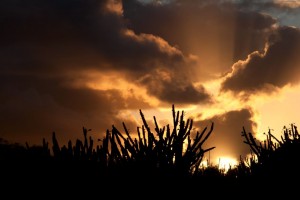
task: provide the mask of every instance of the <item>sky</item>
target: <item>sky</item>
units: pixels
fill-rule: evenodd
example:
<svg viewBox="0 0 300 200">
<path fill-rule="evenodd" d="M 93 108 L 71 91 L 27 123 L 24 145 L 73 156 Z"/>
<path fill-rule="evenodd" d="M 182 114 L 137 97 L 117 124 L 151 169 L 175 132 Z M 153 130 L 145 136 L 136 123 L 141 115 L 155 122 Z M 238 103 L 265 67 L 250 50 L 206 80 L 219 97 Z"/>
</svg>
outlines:
<svg viewBox="0 0 300 200">
<path fill-rule="evenodd" d="M 300 1 L 266 0 L 166 0 L 162 1 L 140 0 L 26 0 L 1 0 L 0 5 L 0 20 L 1 24 L 0 41 L 0 137 L 14 142 L 34 144 L 41 144 L 43 137 L 51 142 L 52 131 L 56 132 L 58 140 L 64 144 L 70 139 L 82 138 L 82 126 L 92 129 L 90 133 L 93 138 L 102 138 L 106 130 L 114 125 L 122 131 L 122 122 L 126 123 L 132 134 L 136 134 L 136 127 L 141 125 L 139 109 L 143 111 L 149 123 L 153 123 L 153 115 L 157 118 L 161 126 L 170 123 L 172 103 L 178 111 L 185 110 L 185 117 L 194 120 L 194 131 L 201 130 L 214 122 L 215 128 L 205 145 L 217 147 L 209 153 L 212 160 L 216 161 L 226 157 L 236 159 L 249 153 L 249 147 L 245 144 L 241 132 L 243 127 L 260 139 L 264 139 L 264 135 L 270 128 L 274 135 L 280 136 L 284 126 L 300 124 L 298 103 L 300 99 Z"/>
</svg>

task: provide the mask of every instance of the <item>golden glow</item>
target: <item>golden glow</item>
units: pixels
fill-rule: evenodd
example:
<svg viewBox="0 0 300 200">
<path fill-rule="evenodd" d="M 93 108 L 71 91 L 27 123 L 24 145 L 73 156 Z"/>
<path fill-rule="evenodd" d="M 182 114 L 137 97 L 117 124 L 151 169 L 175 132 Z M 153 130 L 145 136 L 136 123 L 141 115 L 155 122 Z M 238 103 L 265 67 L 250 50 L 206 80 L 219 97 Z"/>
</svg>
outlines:
<svg viewBox="0 0 300 200">
<path fill-rule="evenodd" d="M 107 4 L 106 5 L 107 10 L 113 13 L 115 13 L 119 15 L 122 15 L 123 13 L 123 8 L 121 0 L 108 0 Z"/>
<path fill-rule="evenodd" d="M 300 1 L 298 0 L 289 0 L 291 1 L 285 0 L 275 0 L 275 3 L 282 6 L 292 8 L 296 8 L 300 7 Z"/>
<path fill-rule="evenodd" d="M 175 105 L 177 110 L 185 112 L 185 117 L 194 119 L 196 121 L 206 120 L 215 116 L 224 114 L 228 112 L 249 108 L 252 112 L 252 119 L 256 124 L 252 128 L 257 139 L 261 140 L 265 139 L 264 133 L 270 128 L 274 130 L 275 136 L 281 134 L 282 126 L 292 123 L 300 124 L 299 121 L 295 121 L 300 110 L 297 106 L 300 101 L 300 87 L 294 87 L 288 86 L 278 91 L 272 95 L 255 94 L 248 99 L 243 99 L 243 94 L 235 94 L 228 92 L 220 92 L 221 85 L 225 78 L 232 76 L 237 70 L 246 65 L 253 56 L 263 56 L 268 48 L 267 44 L 263 53 L 256 51 L 250 53 L 246 59 L 238 61 L 232 65 L 232 72 L 218 79 L 219 73 L 224 73 L 223 68 L 219 67 L 229 63 L 222 57 L 225 53 L 229 57 L 234 57 L 235 38 L 238 33 L 235 16 L 231 16 L 232 20 L 226 24 L 233 32 L 226 35 L 226 46 L 232 47 L 232 51 L 224 51 L 220 43 L 224 42 L 223 30 L 219 30 L 218 26 L 213 26 L 217 30 L 212 30 L 207 39 L 201 39 L 210 43 L 204 51 L 199 43 L 198 37 L 191 37 L 187 35 L 186 43 L 189 47 L 190 51 L 186 59 L 199 64 L 194 75 L 196 77 L 193 84 L 195 88 L 203 86 L 210 94 L 214 100 L 213 104 Z M 170 105 L 163 104 L 160 100 L 148 94 L 147 89 L 127 80 L 121 72 L 107 72 L 85 71 L 83 79 L 77 79 L 76 82 L 72 83 L 74 87 L 83 87 L 98 90 L 117 90 L 121 93 L 123 98 L 127 100 L 133 97 L 140 99 L 149 104 L 153 108 L 143 109 L 144 116 L 151 126 L 155 115 L 159 125 L 163 126 L 167 124 L 172 124 L 172 117 Z M 132 40 L 138 43 L 147 45 L 153 43 L 158 50 L 168 55 L 183 55 L 179 47 L 170 45 L 167 40 L 156 35 L 143 33 L 137 34 L 132 30 L 126 28 L 122 30 L 122 36 L 128 40 Z M 139 111 L 135 109 L 128 109 L 121 112 L 118 117 L 130 119 L 138 124 L 142 124 Z M 215 155 L 213 159 L 219 157 L 216 161 L 219 165 L 219 167 L 228 170 L 229 164 L 234 165 L 237 161 L 229 157 L 220 157 L 222 155 Z M 108 0 L 107 9 L 111 12 L 121 15 L 123 14 L 122 5 L 121 1 Z M 156 73 L 160 75 L 161 79 L 166 82 L 172 82 L 172 71 L 156 69 Z M 295 7 L 299 6 L 300 1 L 289 1 L 277 0 L 276 3 L 284 6 Z M 209 78 L 197 79 L 198 75 L 209 74 Z M 220 17 L 218 13 L 210 13 L 212 19 Z M 249 38 L 247 38 L 246 44 L 251 45 L 253 41 Z M 182 30 L 190 30 L 184 27 L 189 25 L 184 23 Z M 207 166 L 207 162 L 205 159 L 202 163 Z M 273 28 L 279 25 L 275 24 Z M 146 73 L 145 77 L 150 75 Z M 204 74 L 203 70 L 207 69 Z M 225 146 L 218 148 L 226 148 Z"/>
<path fill-rule="evenodd" d="M 208 167 L 208 160 L 204 159 L 203 159 L 199 167 L 201 168 L 205 168 Z"/>
<path fill-rule="evenodd" d="M 238 95 L 235 95 L 229 92 L 223 93 L 219 93 L 220 85 L 223 79 L 220 79 L 204 83 L 205 88 L 212 93 L 216 100 L 213 106 L 199 106 L 194 110 L 202 113 L 200 115 L 192 117 L 197 120 L 204 120 L 212 117 L 218 115 L 234 110 L 239 110 L 242 108 L 250 108 L 252 111 L 252 119 L 257 125 L 252 127 L 254 131 L 256 138 L 260 140 L 264 140 L 266 135 L 262 134 L 268 132 L 269 127 L 275 135 L 279 138 L 282 133 L 283 126 L 289 126 L 291 123 L 300 124 L 300 120 L 298 119 L 298 115 L 300 112 L 300 107 L 296 106 L 300 103 L 300 85 L 296 86 L 288 85 L 281 89 L 275 88 L 275 89 L 272 95 L 262 93 L 251 96 L 249 99 L 245 99 L 242 101 L 242 97 Z"/>
<path fill-rule="evenodd" d="M 250 105 L 246 102 L 241 102 L 240 97 L 236 95 L 235 96 L 231 93 L 220 93 L 220 90 L 221 84 L 224 79 L 225 78 L 221 78 L 216 80 L 210 81 L 203 83 L 204 86 L 206 90 L 210 92 L 210 93 L 214 98 L 215 103 L 214 101 L 213 107 L 212 105 L 200 105 L 194 110 L 201 113 L 201 115 L 197 115 L 193 116 L 193 119 L 198 120 L 204 120 L 210 118 L 211 118 L 216 115 L 221 115 L 227 112 L 234 110 L 240 110 L 241 108 L 250 107 Z M 195 83 L 197 84 L 195 85 L 199 84 L 201 83 Z"/>
<path fill-rule="evenodd" d="M 5 120 L 11 120 L 12 124 L 27 122 L 28 116 L 35 116 L 37 120 L 44 120 L 45 124 L 57 122 L 53 128 L 67 126 L 61 130 L 73 129 L 73 125 L 81 121 L 97 128 L 96 122 L 109 123 L 116 119 L 127 119 L 129 123 L 143 125 L 138 108 L 141 108 L 149 125 L 153 127 L 153 116 L 155 116 L 159 125 L 173 124 L 170 102 L 159 100 L 174 99 L 176 111 L 185 111 L 185 119 L 192 118 L 195 122 L 212 119 L 229 122 L 218 117 L 231 111 L 237 111 L 247 108 L 251 111 L 252 120 L 257 124 L 252 127 L 256 139 L 265 140 L 264 133 L 271 129 L 273 134 L 278 137 L 282 134 L 283 127 L 293 123 L 300 125 L 299 115 L 300 111 L 300 86 L 289 85 L 280 89 L 270 84 L 266 85 L 269 89 L 259 93 L 253 92 L 249 98 L 245 95 L 219 91 L 225 79 L 233 76 L 244 67 L 249 67 L 253 57 L 266 56 L 261 63 L 268 62 L 265 71 L 257 76 L 266 75 L 266 82 L 273 73 L 266 74 L 277 64 L 289 73 L 283 73 L 282 81 L 280 75 L 274 77 L 274 82 L 279 81 L 285 85 L 284 78 L 296 81 L 297 67 L 300 62 L 292 48 L 299 49 L 296 45 L 298 29 L 285 33 L 290 27 L 281 28 L 281 23 L 291 16 L 287 21 L 297 21 L 294 11 L 289 16 L 288 9 L 281 14 L 276 12 L 277 19 L 254 12 L 240 12 L 237 4 L 216 4 L 227 6 L 214 8 L 215 4 L 193 4 L 189 1 L 191 5 L 199 7 L 199 12 L 193 9 L 180 8 L 179 2 L 185 7 L 184 1 L 172 1 L 172 6 L 156 10 L 158 14 L 163 11 L 164 19 L 158 23 L 151 20 L 150 12 L 139 15 L 140 7 L 136 4 L 128 4 L 127 16 L 123 16 L 123 0 L 106 0 L 99 4 L 102 12 L 88 11 L 89 6 L 76 14 L 82 19 L 75 23 L 72 16 L 59 21 L 56 17 L 50 17 L 40 30 L 40 19 L 35 19 L 40 13 L 33 13 L 27 16 L 27 12 L 10 12 L 21 15 L 3 17 L 15 19 L 11 25 L 17 26 L 6 31 L 16 30 L 6 45 L 12 57 L 5 58 L 3 63 L 14 68 L 3 68 L 4 77 L 17 78 L 8 82 L 3 88 L 4 103 L 0 109 L 4 109 Z M 192 85 L 200 89 L 204 88 L 212 97 L 212 103 L 206 104 L 201 103 L 176 105 L 177 94 L 172 98 L 161 98 L 175 90 L 167 90 L 175 83 L 178 88 Z M 240 153 L 230 149 L 229 143 L 220 145 L 213 151 L 211 160 L 221 157 L 215 161 L 225 168 L 230 163 L 236 163 L 229 157 Z M 300 0 L 272 0 L 278 5 L 288 8 L 300 8 Z M 280 52 L 279 48 L 286 45 L 290 48 L 278 64 L 272 56 Z M 24 33 L 17 30 L 23 30 L 22 13 L 33 22 Z M 106 97 L 98 101 L 80 102 L 86 93 L 88 98 Z M 21 126 L 13 126 L 3 121 L 8 131 L 13 127 L 16 133 L 21 130 Z M 272 33 L 282 39 L 277 41 L 267 37 Z M 226 134 L 227 129 L 215 126 L 221 134 Z M 17 41 L 10 41 L 18 33 L 22 35 Z M 39 37 L 34 38 L 34 31 L 37 27 Z M 27 71 L 21 64 L 25 63 L 30 66 Z M 112 114 L 109 120 L 102 120 L 104 115 L 107 119 L 108 114 Z M 194 96 L 194 88 L 186 93 Z M 286 35 L 295 41 L 292 46 Z M 83 95 L 75 101 L 73 95 Z M 294 65 L 294 73 L 287 70 Z M 47 119 L 57 115 L 56 121 Z M 94 107 L 93 102 L 103 104 Z M 80 11 L 72 7 L 70 11 Z M 15 51 L 17 47 L 22 47 L 20 51 Z M 200 127 L 194 126 L 193 132 Z M 27 124 L 25 128 L 35 126 Z M 51 30 L 56 27 L 62 30 Z M 13 63 L 6 63 L 11 59 Z M 57 85 L 52 86 L 54 80 Z M 181 95 L 180 102 L 184 100 Z M 28 79 L 29 83 L 23 84 Z M 104 29 L 109 25 L 110 29 Z M 267 41 L 273 41 L 270 45 Z M 183 96 L 188 100 L 189 96 Z M 141 23 L 146 21 L 146 25 Z M 66 116 L 71 116 L 69 120 Z"/>
<path fill-rule="evenodd" d="M 224 53 L 219 45 L 221 40 L 224 40 L 223 36 L 217 35 L 223 31 L 214 30 L 209 36 L 213 43 L 210 45 L 213 49 L 205 49 L 206 53 L 200 51 L 196 37 L 187 37 L 187 41 L 190 51 L 197 54 L 193 57 L 192 53 L 189 58 L 197 62 L 201 60 L 206 69 L 209 69 L 208 74 L 215 77 L 210 78 L 193 83 L 196 88 L 202 86 L 211 94 L 214 100 L 212 105 L 199 104 L 179 106 L 176 106 L 176 110 L 184 110 L 187 118 L 192 118 L 196 121 L 206 120 L 215 116 L 224 114 L 231 111 L 240 110 L 246 108 L 250 109 L 252 116 L 251 120 L 256 123 L 252 128 L 254 132 L 255 137 L 260 140 L 264 140 L 266 136 L 262 134 L 270 128 L 274 130 L 275 135 L 279 136 L 284 125 L 288 125 L 292 123 L 300 124 L 295 121 L 298 117 L 297 114 L 300 110 L 297 106 L 300 101 L 300 87 L 296 87 L 287 86 L 280 90 L 272 85 L 268 85 L 269 89 L 276 89 L 272 95 L 263 93 L 251 95 L 247 100 L 243 94 L 236 94 L 229 92 L 220 92 L 220 88 L 224 79 L 234 75 L 240 68 L 245 66 L 253 56 L 264 56 L 268 49 L 267 43 L 264 52 L 255 51 L 249 54 L 246 59 L 238 61 L 232 65 L 232 72 L 221 78 L 217 78 L 218 74 L 210 74 L 221 71 L 213 71 L 213 66 L 220 66 L 224 65 L 221 53 Z M 149 41 L 155 41 L 161 51 L 171 54 L 181 54 L 178 48 L 171 46 L 168 42 L 161 38 L 150 34 L 141 34 L 137 35 L 131 30 L 125 30 L 124 35 L 141 43 L 145 43 Z M 149 120 L 153 121 L 153 116 L 156 116 L 161 125 L 172 124 L 171 108 L 167 106 L 163 107 L 157 99 L 152 105 L 156 104 L 156 109 L 143 110 L 145 116 Z M 226 42 L 226 46 L 232 46 L 232 52 L 228 51 L 225 53 L 233 57 L 234 53 L 235 40 L 238 29 L 236 29 L 235 16 L 231 16 L 233 20 L 227 25 L 231 27 L 232 33 L 227 35 Z M 221 157 L 216 160 L 220 168 L 225 168 L 226 172 L 230 166 L 237 164 L 237 160 L 229 157 Z M 300 5 L 300 1 L 285 1 L 279 0 L 275 3 L 282 5 L 292 7 L 296 7 Z M 160 71 L 159 73 L 165 81 L 171 81 L 171 77 L 168 71 Z M 132 111 L 136 119 L 139 121 L 140 117 L 138 112 Z M 250 47 L 253 41 L 248 37 L 246 42 Z M 203 75 L 203 67 L 198 67 L 199 73 Z M 276 28 L 279 24 L 274 24 L 272 28 Z M 212 17 L 215 14 L 217 18 L 217 13 L 211 13 Z M 208 165 L 205 159 L 202 163 Z M 206 55 L 205 59 L 199 55 Z M 216 49 L 220 51 L 219 57 Z M 216 155 L 213 157 L 218 157 L 221 155 Z M 205 54 L 200 54 L 200 52 Z"/>
<path fill-rule="evenodd" d="M 225 173 L 231 168 L 235 167 L 238 163 L 239 162 L 235 159 L 231 157 L 222 157 L 218 158 L 218 165 L 219 169 L 224 170 Z"/>
<path fill-rule="evenodd" d="M 159 100 L 156 98 L 148 95 L 146 88 L 144 88 L 126 80 L 124 76 L 124 74 L 113 72 L 108 72 L 102 73 L 95 71 L 91 70 L 80 73 L 82 77 L 77 79 L 69 85 L 76 88 L 88 88 L 96 90 L 116 90 L 120 92 L 123 98 L 128 100 L 129 99 L 133 97 L 140 99 L 147 103 L 151 106 L 156 107 L 159 105 Z"/>
<path fill-rule="evenodd" d="M 281 91 L 276 94 L 272 96 L 259 96 L 252 99 L 253 106 L 259 111 L 259 123 L 257 132 L 260 134 L 256 135 L 258 139 L 263 140 L 265 139 L 265 135 L 262 133 L 267 133 L 270 127 L 272 132 L 276 137 L 280 137 L 282 133 L 283 126 L 288 126 L 292 123 L 296 123 L 296 126 L 300 124 L 299 115 L 300 111 L 300 107 L 296 105 L 298 105 L 300 101 L 300 85 L 292 87 L 288 86 L 284 87 Z"/>
</svg>

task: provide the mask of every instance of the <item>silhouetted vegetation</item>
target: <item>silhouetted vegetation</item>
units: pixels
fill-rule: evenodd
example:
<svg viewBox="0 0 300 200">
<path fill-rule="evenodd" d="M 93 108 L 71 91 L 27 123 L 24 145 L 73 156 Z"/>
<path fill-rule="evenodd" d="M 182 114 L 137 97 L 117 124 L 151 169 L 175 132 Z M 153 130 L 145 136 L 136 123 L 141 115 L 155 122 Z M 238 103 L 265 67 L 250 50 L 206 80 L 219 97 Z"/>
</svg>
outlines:
<svg viewBox="0 0 300 200">
<path fill-rule="evenodd" d="M 37 183 L 54 182 L 58 185 L 91 185 L 97 183 L 108 184 L 112 180 L 135 180 L 137 184 L 141 184 L 143 180 L 155 180 L 156 184 L 171 183 L 178 178 L 192 182 L 197 181 L 201 186 L 206 185 L 210 186 L 210 181 L 224 188 L 229 183 L 236 186 L 247 181 L 258 180 L 271 180 L 271 178 L 294 177 L 299 177 L 300 136 L 294 124 L 290 128 L 284 127 L 284 133 L 279 140 L 269 131 L 266 135 L 266 140 L 262 142 L 256 140 L 253 134 L 247 133 L 243 127 L 242 136 L 251 151 L 251 157 L 241 158 L 239 165 L 231 167 L 227 172 L 217 166 L 210 165 L 206 167 L 200 167 L 205 154 L 216 147 L 203 148 L 203 144 L 208 140 L 213 131 L 214 126 L 213 122 L 209 128 L 205 127 L 201 132 L 193 132 L 193 119 L 184 120 L 184 112 L 175 111 L 174 105 L 172 109 L 173 124 L 160 127 L 154 116 L 154 131 L 150 127 L 140 109 L 140 115 L 143 123 L 141 127 L 137 127 L 136 138 L 130 132 L 123 122 L 123 134 L 114 126 L 106 132 L 105 136 L 97 141 L 101 142 L 96 145 L 92 137 L 87 135 L 90 129 L 83 127 L 83 140 L 77 139 L 75 143 L 70 140 L 66 145 L 60 146 L 54 131 L 51 146 L 44 138 L 41 146 L 34 146 L 15 144 L 11 144 L 4 140 L 0 139 L 0 154 L 1 170 L 4 174 L 3 179 L 12 184 L 21 180 L 34 179 Z"/>
<path fill-rule="evenodd" d="M 262 142 L 259 141 L 254 137 L 252 133 L 246 133 L 244 127 L 242 134 L 246 140 L 244 141 L 251 149 L 251 155 L 249 158 L 245 158 L 243 162 L 239 165 L 242 166 L 244 175 L 250 175 L 256 177 L 272 178 L 276 177 L 278 179 L 287 178 L 291 178 L 300 177 L 300 136 L 298 132 L 297 127 L 292 123 L 290 128 L 284 126 L 283 131 L 283 135 L 278 139 L 271 133 L 270 129 L 266 135 L 266 139 Z"/>
</svg>

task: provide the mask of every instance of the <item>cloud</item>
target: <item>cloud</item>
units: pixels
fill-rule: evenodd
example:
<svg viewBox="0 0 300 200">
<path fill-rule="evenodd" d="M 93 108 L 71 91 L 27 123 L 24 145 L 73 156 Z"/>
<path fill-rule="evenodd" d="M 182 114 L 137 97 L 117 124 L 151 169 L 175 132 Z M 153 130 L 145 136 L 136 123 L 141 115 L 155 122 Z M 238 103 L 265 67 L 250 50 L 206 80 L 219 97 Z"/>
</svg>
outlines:
<svg viewBox="0 0 300 200">
<path fill-rule="evenodd" d="M 217 147 L 213 150 L 212 150 L 210 154 L 212 163 L 217 161 L 218 157 L 227 157 L 233 156 L 237 161 L 241 155 L 243 157 L 250 153 L 250 147 L 243 143 L 244 139 L 241 135 L 243 125 L 247 131 L 253 133 L 253 129 L 256 125 L 252 118 L 252 111 L 249 109 L 241 109 L 243 110 L 231 111 L 223 114 L 217 115 L 208 119 L 200 121 L 195 121 L 194 123 L 195 127 L 200 127 L 201 131 L 205 126 L 209 127 L 211 124 L 211 122 L 214 122 L 214 129 L 211 135 L 205 144 L 208 148 L 213 146 Z"/>
<path fill-rule="evenodd" d="M 235 89 L 230 79 L 237 79 L 238 75 L 248 72 L 248 62 L 254 58 L 264 60 L 268 54 L 279 54 L 280 50 L 276 50 L 276 45 L 290 48 L 290 44 L 284 45 L 282 33 L 278 31 L 272 35 L 277 20 L 266 14 L 244 9 L 236 3 L 220 1 L 171 1 L 161 4 L 141 4 L 136 1 L 90 0 L 46 0 L 42 1 L 38 0 L 3 0 L 0 4 L 0 19 L 2 30 L 0 34 L 0 110 L 3 114 L 0 118 L 1 136 L 10 139 L 33 141 L 39 142 L 42 137 L 54 131 L 61 132 L 63 138 L 74 137 L 75 133 L 81 132 L 81 127 L 86 126 L 96 131 L 98 136 L 113 124 L 126 120 L 130 125 L 135 126 L 135 119 L 129 114 L 131 110 L 145 109 L 172 104 L 190 106 L 189 104 L 198 104 L 214 105 L 214 98 L 203 85 L 206 80 L 213 81 L 221 75 L 231 70 L 231 66 L 239 60 L 244 69 L 235 64 L 235 70 L 223 85 L 223 89 L 238 91 L 253 87 L 243 82 L 239 88 Z M 269 51 L 262 55 L 267 39 L 269 38 Z M 298 70 L 294 70 L 291 77 L 295 77 Z M 290 37 L 297 38 L 293 32 Z M 244 112 L 243 119 L 248 119 Z"/>
<path fill-rule="evenodd" d="M 192 64 L 192 60 L 186 56 L 177 48 L 171 45 L 161 37 L 148 33 L 149 34 L 141 33 L 137 34 L 126 27 L 126 21 L 122 18 L 121 2 L 108 0 L 96 1 L 89 0 L 85 1 L 81 0 L 74 3 L 68 0 L 63 2 L 59 1 L 49 1 L 39 2 L 35 0 L 30 0 L 27 4 L 23 4 L 18 0 L 14 0 L 13 3 L 4 2 L 1 6 L 3 13 L 1 20 L 5 30 L 1 33 L 0 37 L 5 38 L 3 47 L 0 49 L 1 65 L 4 72 L 12 73 L 34 73 L 38 75 L 45 74 L 54 76 L 71 73 L 77 70 L 88 69 L 93 69 L 104 72 L 115 70 L 122 73 L 129 81 L 134 81 L 145 74 L 151 74 L 158 69 L 164 69 L 181 71 L 181 76 L 187 76 L 186 72 Z M 179 89 L 174 91 L 173 104 L 182 101 L 175 96 L 180 96 L 181 92 L 176 94 Z M 187 92 L 195 95 L 203 91 L 190 90 L 189 87 Z M 167 98 L 161 93 L 156 97 L 162 100 Z M 191 85 L 191 81 L 186 77 L 184 84 Z M 167 90 L 168 85 L 162 86 Z M 180 87 L 175 84 L 172 87 Z M 148 84 L 143 86 L 149 88 Z M 177 77 L 171 77 L 173 80 Z"/>
<path fill-rule="evenodd" d="M 185 54 L 192 54 L 198 56 L 199 62 L 195 67 L 193 75 L 202 80 L 210 79 L 229 70 L 233 63 L 241 59 L 245 59 L 248 54 L 256 50 L 262 50 L 273 25 L 277 23 L 275 19 L 268 15 L 257 12 L 243 10 L 241 6 L 232 2 L 220 3 L 224 1 L 185 1 L 181 0 L 175 1 L 165 4 L 143 4 L 137 1 L 125 0 L 123 2 L 124 18 L 129 20 L 129 27 L 137 33 L 150 33 L 162 37 L 172 45 L 177 47 Z"/>
<path fill-rule="evenodd" d="M 182 104 L 212 103 L 212 98 L 202 85 L 199 87 L 194 86 L 192 83 L 186 81 L 187 77 L 183 74 L 179 74 L 181 73 L 177 71 L 156 70 L 153 74 L 147 74 L 139 80 L 142 85 L 147 85 L 147 89 L 148 93 L 159 98 L 161 100 L 172 104 L 176 101 L 177 105 Z"/>
<path fill-rule="evenodd" d="M 299 1 L 280 0 L 244 0 L 240 1 L 233 1 L 240 9 L 241 10 L 248 12 L 267 13 L 275 18 L 281 26 L 293 26 L 300 27 L 299 18 L 300 20 L 300 8 L 299 4 L 300 5 Z"/>
<path fill-rule="evenodd" d="M 284 8 L 290 8 L 294 9 L 296 8 L 300 8 L 300 2 L 297 0 L 288 0 L 290 1 L 284 0 L 274 0 L 275 5 L 277 5 Z"/>
<path fill-rule="evenodd" d="M 269 38 L 265 52 L 260 52 L 256 51 L 250 54 L 246 60 L 239 61 L 233 65 L 232 70 L 223 83 L 222 88 L 223 91 L 244 92 L 249 93 L 259 91 L 272 90 L 275 88 L 281 88 L 288 84 L 297 84 L 299 81 L 299 72 L 300 60 L 298 54 L 300 50 L 300 29 L 289 27 L 279 27 Z"/>
<path fill-rule="evenodd" d="M 56 83 L 61 83 L 64 81 L 55 81 L 50 79 L 46 81 L 34 80 L 34 77 L 24 77 L 22 81 L 13 77 L 7 77 L 7 79 L 0 81 L 1 85 L 0 88 L 1 92 L 0 96 L 1 100 L 0 108 L 1 114 L 0 120 L 1 128 L 1 136 L 9 140 L 16 142 L 22 142 L 27 141 L 34 144 L 41 144 L 42 136 L 50 140 L 52 131 L 56 131 L 61 142 L 67 143 L 67 139 L 73 139 L 81 136 L 81 130 L 82 126 L 93 129 L 93 138 L 101 138 L 107 129 L 110 129 L 112 124 L 117 124 L 123 121 L 131 128 L 136 124 L 135 119 L 129 116 L 122 116 L 126 109 L 138 109 L 142 106 L 146 108 L 152 107 L 141 98 L 134 96 L 124 97 L 120 91 L 112 89 L 104 90 L 98 90 L 87 88 L 79 88 L 65 87 Z"/>
<path fill-rule="evenodd" d="M 48 0 L 42 1 L 30 0 L 25 3 L 20 0 L 5 0 L 0 2 L 0 20 L 3 31 L 0 32 L 1 45 L 0 50 L 0 97 L 0 108 L 2 115 L 0 122 L 2 128 L 1 136 L 18 141 L 23 140 L 39 142 L 42 135 L 49 135 L 53 130 L 63 132 L 66 138 L 74 133 L 84 125 L 100 132 L 110 127 L 111 124 L 127 119 L 128 123 L 135 124 L 134 120 L 129 117 L 123 118 L 120 112 L 130 109 L 149 108 L 153 106 L 151 98 L 174 103 L 185 103 L 183 95 L 193 95 L 193 100 L 198 102 L 205 101 L 209 98 L 204 88 L 196 89 L 188 78 L 189 67 L 193 64 L 195 59 L 185 55 L 180 49 L 171 45 L 164 39 L 151 33 L 136 33 L 128 28 L 126 20 L 122 16 L 122 7 L 119 1 L 103 0 L 98 1 L 88 0 L 70 1 Z M 156 71 L 177 71 L 177 75 L 170 76 L 170 82 L 160 80 L 164 75 Z M 142 77 L 157 74 L 152 81 L 139 81 Z M 162 90 L 160 92 L 152 91 L 150 87 L 159 85 Z M 101 79 L 109 74 L 113 74 L 115 79 Z M 93 83 L 89 79 L 92 73 L 99 77 L 93 77 Z M 173 90 L 170 94 L 166 92 L 171 85 Z M 123 85 L 116 84 L 119 80 L 123 80 Z M 181 78 L 180 82 L 176 81 L 178 74 Z M 102 81 L 102 88 L 96 85 Z"/>
</svg>

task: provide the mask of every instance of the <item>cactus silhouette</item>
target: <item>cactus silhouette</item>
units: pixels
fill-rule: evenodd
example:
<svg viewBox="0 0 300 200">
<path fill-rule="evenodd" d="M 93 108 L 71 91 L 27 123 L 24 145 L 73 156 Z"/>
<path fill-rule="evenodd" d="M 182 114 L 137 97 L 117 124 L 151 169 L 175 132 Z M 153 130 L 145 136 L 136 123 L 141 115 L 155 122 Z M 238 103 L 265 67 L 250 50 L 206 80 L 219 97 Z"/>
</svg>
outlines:
<svg viewBox="0 0 300 200">
<path fill-rule="evenodd" d="M 278 139 L 269 130 L 264 141 L 257 141 L 253 134 L 247 133 L 243 127 L 242 136 L 245 144 L 249 146 L 253 155 L 248 158 L 240 158 L 240 165 L 230 168 L 226 174 L 216 166 L 201 167 L 204 155 L 216 147 L 203 148 L 204 144 L 208 140 L 214 129 L 214 123 L 200 131 L 194 132 L 192 119 L 184 119 L 184 112 L 174 111 L 176 106 L 172 105 L 172 123 L 160 127 L 154 115 L 152 130 L 141 109 L 139 112 L 142 120 L 142 125 L 137 127 L 136 134 L 131 134 L 125 123 L 122 123 L 122 132 L 113 124 L 111 129 L 106 131 L 105 135 L 96 141 L 88 134 L 92 129 L 82 128 L 83 137 L 73 142 L 69 140 L 67 144 L 60 146 L 55 132 L 52 133 L 52 143 L 48 143 L 44 138 L 41 146 L 31 146 L 27 143 L 23 146 L 19 144 L 11 144 L 4 140 L 0 139 L 0 152 L 1 170 L 5 172 L 2 179 L 15 184 L 15 180 L 36 180 L 36 187 L 44 184 L 49 181 L 62 188 L 67 185 L 71 188 L 88 189 L 94 184 L 98 186 L 104 184 L 108 188 L 120 189 L 116 183 L 134 180 L 136 185 L 144 186 L 145 181 L 155 180 L 157 189 L 164 190 L 165 185 L 172 186 L 172 190 L 183 191 L 183 185 L 179 184 L 178 178 L 188 177 L 184 182 L 187 188 L 193 185 L 195 180 L 202 189 L 208 188 L 212 185 L 219 188 L 226 188 L 235 187 L 241 189 L 249 187 L 253 183 L 269 183 L 273 180 L 288 177 L 300 177 L 299 167 L 300 143 L 300 136 L 296 126 L 292 124 L 290 128 L 284 127 L 283 135 Z"/>
<path fill-rule="evenodd" d="M 300 162 L 299 158 L 300 152 L 300 136 L 298 132 L 297 127 L 293 124 L 291 124 L 290 128 L 284 126 L 283 131 L 283 135 L 280 136 L 280 139 L 276 138 L 271 132 L 271 130 L 269 130 L 264 141 L 259 141 L 254 137 L 252 133 L 247 133 L 243 127 L 242 135 L 245 139 L 245 143 L 249 146 L 252 152 L 252 157 L 242 160 L 245 161 L 241 163 L 244 172 L 256 177 L 278 178 L 300 177 L 300 171 L 298 170 L 300 166 Z"/>
</svg>

